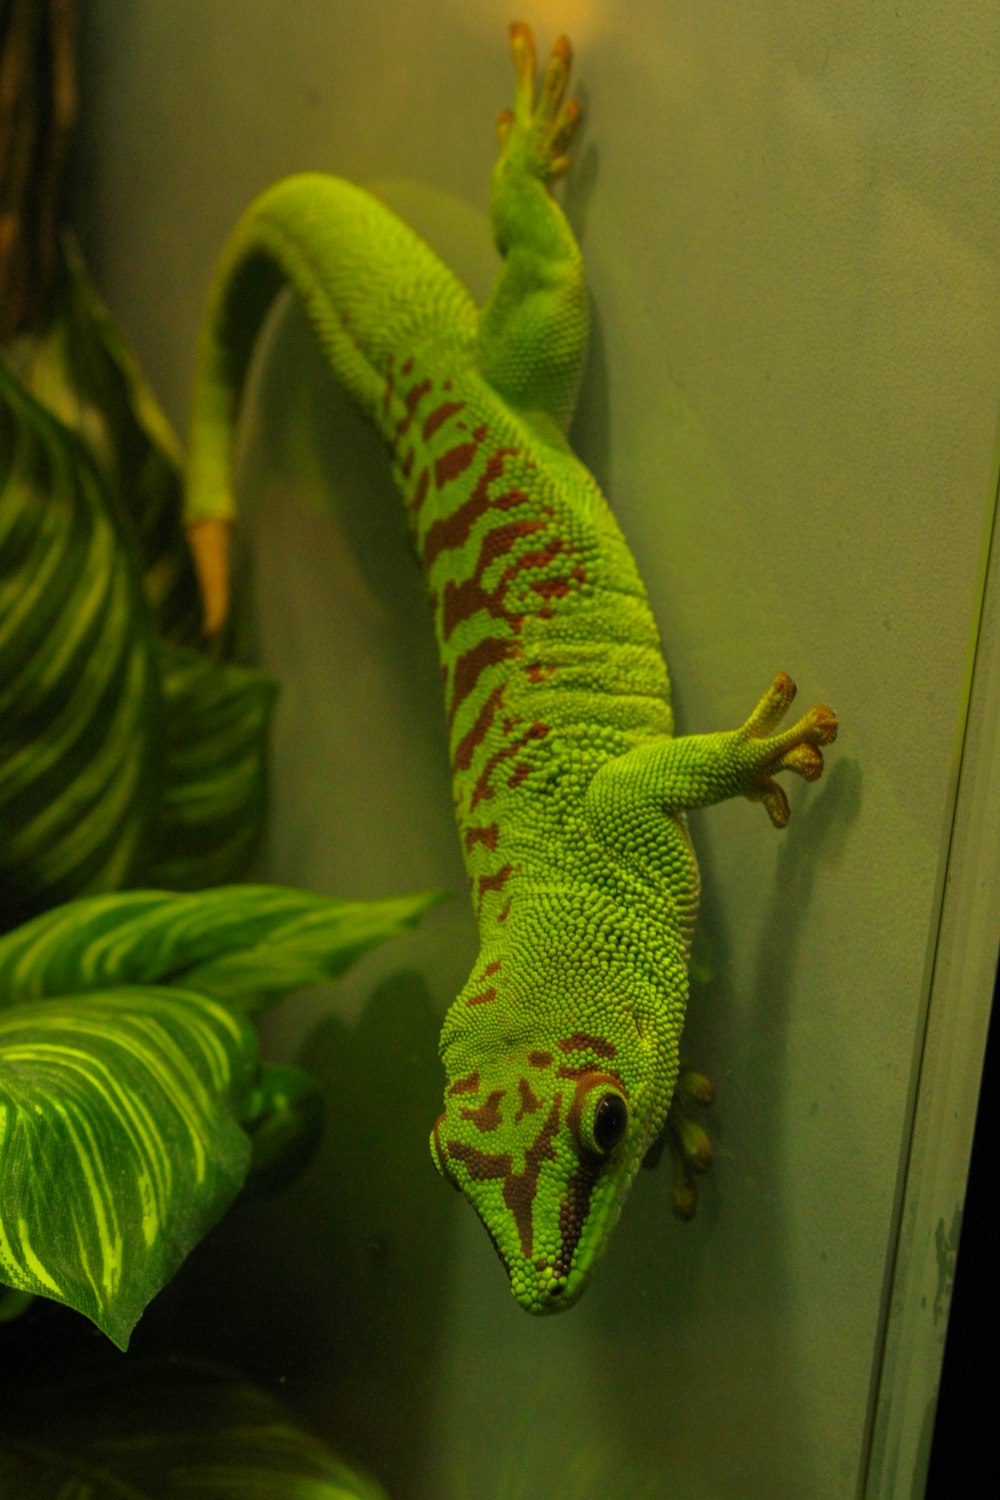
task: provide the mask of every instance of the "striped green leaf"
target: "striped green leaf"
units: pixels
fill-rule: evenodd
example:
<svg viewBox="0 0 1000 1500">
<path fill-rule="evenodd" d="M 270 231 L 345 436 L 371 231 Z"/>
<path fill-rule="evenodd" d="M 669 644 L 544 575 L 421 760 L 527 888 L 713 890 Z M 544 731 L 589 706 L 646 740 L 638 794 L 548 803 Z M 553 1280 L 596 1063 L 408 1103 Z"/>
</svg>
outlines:
<svg viewBox="0 0 1000 1500">
<path fill-rule="evenodd" d="M 206 1366 L 129 1363 L 128 1369 L 96 1382 L 92 1379 L 38 1392 L 33 1400 L 8 1403 L 0 1445 L 0 1494 L 25 1500 L 175 1500 L 387 1500 L 383 1487 L 339 1458 L 308 1432 L 274 1398 L 239 1378 Z"/>
<path fill-rule="evenodd" d="M 266 746 L 275 688 L 262 674 L 156 640 L 149 591 L 163 626 L 182 636 L 184 588 L 173 562 L 173 530 L 149 509 L 143 486 L 155 446 L 143 427 L 119 427 L 116 441 L 127 457 L 101 465 L 96 421 L 78 417 L 89 446 L 30 395 L 0 360 L 0 931 L 73 897 L 140 884 L 195 889 L 240 876 L 260 836 L 265 812 Z M 130 398 L 121 411 L 141 407 L 137 374 L 129 378 L 107 352 L 109 333 L 98 344 Z M 137 488 L 127 517 L 116 486 L 130 479 Z M 53 406 L 62 387 L 54 376 L 40 387 Z M 173 491 L 173 526 L 179 537 L 178 496 Z M 142 463 L 132 451 L 137 444 L 149 453 Z"/>
<path fill-rule="evenodd" d="M 151 853 L 143 872 L 144 884 L 179 890 L 194 890 L 231 881 L 244 870 L 262 835 L 267 802 L 266 752 L 269 726 L 276 693 L 275 683 L 257 670 L 210 660 L 190 650 L 161 647 L 161 687 L 164 703 L 163 782 Z"/>
<path fill-rule="evenodd" d="M 413 925 L 441 898 L 436 892 L 372 902 L 345 902 L 283 887 L 238 885 L 191 894 L 139 891 L 87 898 L 50 911 L 0 938 L 0 1006 L 128 984 L 160 983 L 198 990 L 246 1010 L 254 1011 L 294 990 L 335 978 L 367 950 Z"/>
<path fill-rule="evenodd" d="M 142 1309 L 236 1195 L 246 1176 L 253 1148 L 260 1186 L 278 1187 L 314 1143 L 321 1122 L 319 1093 L 296 1070 L 256 1067 L 256 1035 L 243 1013 L 295 988 L 340 974 L 360 953 L 415 922 L 437 898 L 425 895 L 372 904 L 350 903 L 277 887 L 236 886 L 195 894 L 136 891 L 69 902 L 0 938 L 0 1282 L 63 1302 L 86 1314 L 123 1348 Z"/>
<path fill-rule="evenodd" d="M 0 1278 L 11 1286 L 67 1304 L 87 1316 L 122 1349 L 146 1305 L 235 1197 L 246 1174 L 251 1145 L 236 1121 L 253 1079 L 257 1047 L 255 1030 L 232 1008 L 192 991 L 136 986 L 16 1006 L 0 1013 Z"/>
<path fill-rule="evenodd" d="M 144 377 L 125 336 L 101 300 L 89 276 L 74 237 L 66 235 L 63 244 L 64 271 L 54 306 L 43 328 L 19 351 L 18 374 L 36 399 L 81 437 L 108 484 L 121 496 L 136 537 L 147 596 L 160 634 L 176 643 L 198 645 L 200 638 L 200 615 L 197 588 L 181 522 L 182 458 L 179 442 Z"/>
<path fill-rule="evenodd" d="M 158 713 L 158 685 L 152 631 L 126 528 L 113 498 L 82 444 L 26 394 L 0 363 L 0 923 L 7 926 L 33 912 L 86 891 L 121 887 L 136 878 L 155 803 L 156 747 L 148 725 Z"/>
</svg>

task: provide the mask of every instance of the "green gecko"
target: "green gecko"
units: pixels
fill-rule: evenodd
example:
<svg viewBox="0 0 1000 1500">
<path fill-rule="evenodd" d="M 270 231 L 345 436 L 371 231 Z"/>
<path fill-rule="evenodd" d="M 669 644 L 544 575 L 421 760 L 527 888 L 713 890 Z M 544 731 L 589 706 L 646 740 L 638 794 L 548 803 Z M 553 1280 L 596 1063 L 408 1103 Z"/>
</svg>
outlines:
<svg viewBox="0 0 1000 1500">
<path fill-rule="evenodd" d="M 773 776 L 784 769 L 815 780 L 838 727 L 833 711 L 818 705 L 784 731 L 778 728 L 796 689 L 779 674 L 740 730 L 674 738 L 668 678 L 658 634 L 636 565 L 599 489 L 565 440 L 584 360 L 588 315 L 581 254 L 550 186 L 566 169 L 580 106 L 567 95 L 570 43 L 557 40 L 537 94 L 532 33 L 517 23 L 510 30 L 516 80 L 514 108 L 499 117 L 500 154 L 492 180 L 491 218 L 503 267 L 482 312 L 433 252 L 377 200 L 350 183 L 320 175 L 295 176 L 266 191 L 242 217 L 222 258 L 201 339 L 190 438 L 187 513 L 211 633 L 226 613 L 226 539 L 234 511 L 230 478 L 234 419 L 256 332 L 278 289 L 290 282 L 305 306 L 336 376 L 384 437 L 426 579 L 440 649 L 457 821 L 482 945 L 468 980 L 446 1014 L 439 1047 L 447 1075 L 445 1107 L 430 1136 L 435 1165 L 473 1204 L 499 1253 L 519 1305 L 538 1313 L 568 1308 L 586 1287 L 642 1159 L 656 1152 L 677 1095 L 704 1093 L 705 1083 L 682 1066 L 679 1049 L 687 995 L 686 961 L 698 902 L 698 872 L 684 813 L 740 794 L 762 802 L 777 827 L 788 821 L 788 802 Z"/>
</svg>

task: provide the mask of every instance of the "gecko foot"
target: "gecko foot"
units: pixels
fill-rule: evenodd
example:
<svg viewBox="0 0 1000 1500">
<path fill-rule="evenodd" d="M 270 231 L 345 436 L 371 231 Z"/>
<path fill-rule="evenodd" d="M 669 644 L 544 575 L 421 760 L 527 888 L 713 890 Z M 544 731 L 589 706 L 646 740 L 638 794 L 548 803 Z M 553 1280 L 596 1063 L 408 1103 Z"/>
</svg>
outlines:
<svg viewBox="0 0 1000 1500">
<path fill-rule="evenodd" d="M 671 1204 L 676 1216 L 686 1221 L 694 1217 L 697 1205 L 696 1174 L 706 1172 L 712 1164 L 713 1150 L 709 1134 L 690 1111 L 690 1105 L 707 1108 L 714 1101 L 714 1087 L 710 1079 L 682 1060 L 664 1130 L 643 1158 L 643 1165 L 651 1169 L 658 1164 L 665 1146 L 669 1149 L 672 1161 Z"/>
<path fill-rule="evenodd" d="M 774 732 L 796 695 L 796 685 L 786 673 L 779 673 L 738 733 L 754 769 L 753 784 L 746 793 L 749 800 L 762 802 L 773 824 L 781 829 L 787 825 L 790 814 L 786 794 L 773 778 L 778 771 L 789 770 L 811 781 L 821 777 L 824 764 L 820 746 L 832 743 L 838 734 L 837 715 L 827 705 L 815 705 L 790 727 L 778 733 Z"/>
<path fill-rule="evenodd" d="M 532 29 L 525 23 L 514 22 L 510 29 L 510 48 L 516 75 L 514 108 L 503 111 L 498 118 L 497 127 L 502 159 L 520 155 L 528 172 L 547 184 L 566 173 L 570 165 L 567 149 L 579 122 L 581 112 L 579 102 L 566 94 L 572 60 L 572 50 L 568 37 L 560 36 L 554 44 L 543 76 L 539 97 L 535 100 L 536 58 Z"/>
</svg>

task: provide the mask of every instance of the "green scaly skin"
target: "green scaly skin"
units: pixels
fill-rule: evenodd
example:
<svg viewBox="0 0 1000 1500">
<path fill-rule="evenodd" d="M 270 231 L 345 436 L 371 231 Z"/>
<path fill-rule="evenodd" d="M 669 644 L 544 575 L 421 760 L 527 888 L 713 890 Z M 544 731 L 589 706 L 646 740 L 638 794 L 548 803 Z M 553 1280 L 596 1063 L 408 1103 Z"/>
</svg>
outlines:
<svg viewBox="0 0 1000 1500">
<path fill-rule="evenodd" d="M 664 1133 L 675 1092 L 699 1090 L 678 1068 L 687 990 L 686 956 L 699 896 L 697 866 L 685 826 L 684 811 L 741 794 L 764 803 L 775 824 L 787 822 L 787 802 L 772 777 L 781 768 L 816 778 L 837 720 L 820 706 L 783 732 L 777 727 L 795 691 L 789 678 L 779 675 L 745 725 L 734 732 L 673 739 L 668 680 L 656 628 L 634 561 L 598 488 L 565 442 L 584 355 L 588 316 L 580 251 L 549 186 L 563 172 L 579 109 L 565 94 L 571 53 L 564 38 L 554 47 L 536 100 L 532 34 L 517 24 L 510 33 L 517 78 L 514 110 L 503 115 L 490 211 L 503 269 L 483 312 L 422 241 L 372 197 L 345 182 L 321 176 L 294 177 L 267 191 L 244 215 L 223 258 L 202 340 L 190 446 L 189 519 L 205 585 L 208 629 L 224 611 L 224 568 L 211 540 L 233 515 L 230 481 L 233 420 L 261 317 L 283 283 L 297 288 L 336 375 L 384 436 L 428 585 L 441 655 L 457 818 L 481 940 L 479 958 L 444 1022 L 445 1108 L 430 1137 L 436 1166 L 474 1205 L 502 1258 L 519 1304 L 536 1313 L 569 1307 L 587 1284 L 639 1165 Z"/>
</svg>

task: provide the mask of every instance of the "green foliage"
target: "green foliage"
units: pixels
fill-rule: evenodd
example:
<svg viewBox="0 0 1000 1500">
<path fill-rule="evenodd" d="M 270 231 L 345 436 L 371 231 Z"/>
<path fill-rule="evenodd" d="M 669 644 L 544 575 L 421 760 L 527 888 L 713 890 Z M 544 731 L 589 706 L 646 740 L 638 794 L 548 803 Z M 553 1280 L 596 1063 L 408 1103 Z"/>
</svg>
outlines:
<svg viewBox="0 0 1000 1500">
<path fill-rule="evenodd" d="M 176 443 L 118 330 L 94 293 L 71 246 L 58 305 L 39 336 L 5 349 L 0 364 L 0 849 L 0 929 L 79 895 L 143 884 L 193 890 L 239 876 L 258 839 L 265 810 L 265 746 L 275 687 L 263 674 L 200 654 L 197 595 L 180 519 L 181 484 Z"/>
<path fill-rule="evenodd" d="M 144 890 L 87 898 L 41 915 L 19 929 L 0 938 L 0 1006 L 124 985 L 156 983 L 198 991 L 247 1010 L 256 1010 L 294 990 L 337 977 L 364 952 L 416 923 L 441 897 L 433 893 L 369 902 L 344 902 L 311 893 L 275 886 L 236 885 L 188 895 Z"/>
<path fill-rule="evenodd" d="M 386 1500 L 384 1491 L 375 1481 L 346 1464 L 306 1430 L 271 1396 L 242 1380 L 210 1367 L 131 1363 L 124 1373 L 96 1382 L 79 1379 L 57 1390 L 42 1389 L 22 1409 L 7 1410 L 0 1445 L 0 1493 L 22 1500 L 85 1500 L 263 1500 Z"/>
<path fill-rule="evenodd" d="M 21 915 L 90 888 L 114 888 L 130 882 L 137 872 L 155 798 L 156 746 L 149 728 L 159 709 L 155 642 L 123 523 L 85 449 L 24 392 L 0 365 L 0 686 L 0 904 Z"/>
<path fill-rule="evenodd" d="M 123 1349 L 144 1307 L 236 1196 L 249 1169 L 252 1133 L 260 1180 L 271 1187 L 286 1179 L 296 1153 L 313 1145 L 319 1125 L 317 1096 L 289 1070 L 256 1069 L 257 1036 L 245 1013 L 295 988 L 340 974 L 365 949 L 413 924 L 436 898 L 426 895 L 364 906 L 274 887 L 235 886 L 193 895 L 142 891 L 87 898 L 50 911 L 0 939 L 0 1279 L 13 1288 L 63 1302 L 88 1316 Z"/>
<path fill-rule="evenodd" d="M 235 1197 L 249 1165 L 250 1145 L 235 1116 L 253 1078 L 257 1039 L 251 1026 L 227 1007 L 190 992 L 138 987 L 16 1007 L 0 1016 L 0 1276 L 14 1286 L 67 1304 L 88 1316 L 122 1349 L 146 1304 Z"/>
</svg>

